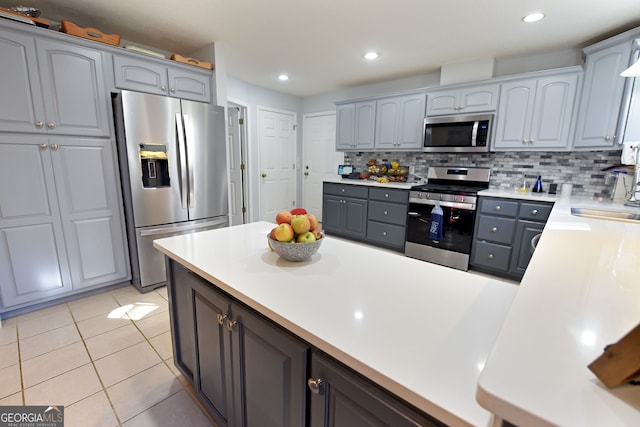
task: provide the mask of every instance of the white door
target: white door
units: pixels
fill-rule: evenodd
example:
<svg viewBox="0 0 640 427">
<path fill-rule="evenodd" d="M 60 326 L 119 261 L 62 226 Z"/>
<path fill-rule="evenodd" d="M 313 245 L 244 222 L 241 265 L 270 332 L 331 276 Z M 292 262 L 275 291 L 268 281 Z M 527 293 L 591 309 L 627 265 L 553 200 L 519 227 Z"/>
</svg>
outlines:
<svg viewBox="0 0 640 427">
<path fill-rule="evenodd" d="M 282 209 L 292 209 L 295 205 L 295 193 L 296 189 L 295 176 L 296 143 L 295 130 L 296 117 L 295 113 L 276 111 L 258 108 L 258 140 L 260 156 L 260 220 L 274 222 L 276 214 Z"/>
<path fill-rule="evenodd" d="M 344 163 L 344 153 L 336 151 L 336 112 L 317 114 L 303 116 L 303 202 L 302 207 L 322 221 L 322 186 L 324 178 L 336 178 L 338 165 Z"/>
<path fill-rule="evenodd" d="M 229 175 L 230 209 L 230 225 L 238 225 L 246 222 L 245 187 L 245 169 L 246 159 L 245 131 L 246 127 L 245 120 L 245 108 L 233 104 L 229 104 L 228 113 L 228 131 Z"/>
</svg>

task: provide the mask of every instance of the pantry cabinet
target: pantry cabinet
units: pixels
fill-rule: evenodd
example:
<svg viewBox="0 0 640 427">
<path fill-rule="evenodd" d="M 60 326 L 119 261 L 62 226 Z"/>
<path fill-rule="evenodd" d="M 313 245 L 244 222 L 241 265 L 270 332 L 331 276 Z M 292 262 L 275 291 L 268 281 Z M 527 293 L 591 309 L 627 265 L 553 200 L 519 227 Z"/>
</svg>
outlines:
<svg viewBox="0 0 640 427">
<path fill-rule="evenodd" d="M 22 135 L 0 134 L 0 293 L 4 310 L 13 308 L 32 302 L 43 301 L 61 294 L 124 281 L 129 278 L 128 253 L 125 245 L 115 165 L 109 139 L 47 136 L 43 135 Z"/>
<path fill-rule="evenodd" d="M 415 94 L 386 98 L 377 100 L 376 105 L 375 134 L 375 150 L 407 150 L 420 151 L 422 144 L 423 121 L 425 114 L 426 93 Z"/>
<path fill-rule="evenodd" d="M 204 102 L 211 102 L 211 79 L 212 73 L 203 69 L 188 69 L 184 66 L 178 65 L 172 66 L 167 64 L 167 61 L 138 55 L 119 54 L 113 56 L 114 75 L 116 88 L 143 92 Z"/>
<path fill-rule="evenodd" d="M 501 85 L 501 95 L 497 113 L 495 136 L 492 146 L 492 151 L 510 150 L 525 151 L 554 149 L 559 150 L 567 150 L 570 146 L 570 140 L 573 112 L 577 88 L 580 75 L 577 71 L 534 78 L 506 82 Z"/>
<path fill-rule="evenodd" d="M 498 100 L 499 86 L 496 84 L 488 85 L 476 85 L 467 87 L 436 90 L 428 92 L 427 97 L 428 101 L 426 115 L 430 116 L 473 113 L 482 112 L 495 111 L 497 106 Z"/>
<path fill-rule="evenodd" d="M 167 260 L 168 289 L 174 357 L 177 366 L 192 383 L 199 398 L 221 427 L 272 427 L 305 425 L 308 345 L 227 295 L 205 280 L 174 261 Z"/>
<path fill-rule="evenodd" d="M 376 110 L 376 101 L 363 101 L 344 104 L 338 104 L 336 112 L 336 149 L 339 151 L 360 151 L 373 150 L 375 141 L 374 139 Z"/>
<path fill-rule="evenodd" d="M 0 28 L 0 55 L 3 59 L 2 74 L 0 81 L 0 91 L 3 95 L 3 99 L 0 103 L 0 123 L 4 132 L 24 132 L 54 135 L 110 136 L 107 94 L 104 81 L 102 51 L 56 40 L 35 37 L 31 34 Z"/>
</svg>

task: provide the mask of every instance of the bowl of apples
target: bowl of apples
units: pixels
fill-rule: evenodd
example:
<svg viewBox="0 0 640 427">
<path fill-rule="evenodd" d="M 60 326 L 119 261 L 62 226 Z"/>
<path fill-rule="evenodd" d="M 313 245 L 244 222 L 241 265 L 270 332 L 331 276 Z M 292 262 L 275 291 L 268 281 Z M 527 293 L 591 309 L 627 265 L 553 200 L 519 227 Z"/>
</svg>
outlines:
<svg viewBox="0 0 640 427">
<path fill-rule="evenodd" d="M 289 261 L 299 262 L 307 260 L 318 251 L 323 239 L 323 235 L 319 227 L 319 223 L 316 217 L 312 214 L 307 213 L 305 209 L 301 208 L 297 208 L 290 211 L 286 210 L 280 211 L 276 216 L 276 221 L 278 225 L 271 230 L 267 237 L 269 248 L 283 258 Z"/>
</svg>

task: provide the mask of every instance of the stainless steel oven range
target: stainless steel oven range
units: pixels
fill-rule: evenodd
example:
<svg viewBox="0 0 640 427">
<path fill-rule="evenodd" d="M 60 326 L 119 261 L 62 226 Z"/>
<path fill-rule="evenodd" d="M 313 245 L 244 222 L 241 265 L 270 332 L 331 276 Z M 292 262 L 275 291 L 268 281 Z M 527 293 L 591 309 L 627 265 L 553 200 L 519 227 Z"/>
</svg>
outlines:
<svg viewBox="0 0 640 427">
<path fill-rule="evenodd" d="M 472 243 L 478 192 L 489 187 L 490 168 L 454 167 L 431 167 L 428 171 L 426 184 L 414 186 L 410 192 L 405 250 L 406 256 L 431 262 L 467 271 Z M 429 228 L 432 209 L 439 200 L 443 211 L 444 234 L 442 239 L 429 238 Z"/>
</svg>

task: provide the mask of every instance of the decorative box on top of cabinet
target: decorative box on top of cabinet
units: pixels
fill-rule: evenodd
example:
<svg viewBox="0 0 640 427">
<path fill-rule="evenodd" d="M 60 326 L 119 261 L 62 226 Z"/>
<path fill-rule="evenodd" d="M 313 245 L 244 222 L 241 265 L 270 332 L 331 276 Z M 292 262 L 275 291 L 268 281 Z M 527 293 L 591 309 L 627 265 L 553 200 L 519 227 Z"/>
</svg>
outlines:
<svg viewBox="0 0 640 427">
<path fill-rule="evenodd" d="M 514 279 L 520 280 L 525 272 L 553 206 L 551 202 L 545 202 L 487 197 L 480 197 L 479 202 L 470 260 L 471 267 L 478 270 Z"/>
<path fill-rule="evenodd" d="M 374 139 L 376 110 L 376 101 L 362 101 L 352 103 L 338 104 L 336 110 L 336 149 L 339 151 L 360 151 L 373 150 L 375 141 Z"/>
<path fill-rule="evenodd" d="M 422 129 L 425 113 L 426 93 L 419 93 L 379 99 L 376 102 L 375 135 L 375 150 L 408 150 L 419 151 L 422 145 Z"/>
<path fill-rule="evenodd" d="M 131 90 L 204 102 L 211 103 L 211 86 L 212 72 L 191 66 L 176 64 L 177 65 L 168 64 L 168 61 L 134 54 L 121 53 L 113 55 L 113 60 L 115 87 L 121 89 Z"/>
<path fill-rule="evenodd" d="M 427 95 L 427 104 L 426 115 L 430 116 L 473 113 L 482 112 L 495 111 L 497 107 L 498 101 L 499 88 L 498 84 L 487 84 L 483 85 L 476 85 L 465 87 L 453 88 L 429 91 Z"/>
<path fill-rule="evenodd" d="M 572 69 L 562 72 L 557 72 L 539 77 L 504 82 L 501 86 L 501 93 L 491 151 L 498 151 L 505 150 L 528 151 L 556 149 L 560 151 L 569 149 L 572 135 L 572 121 L 578 83 L 581 76 L 581 71 Z"/>
<path fill-rule="evenodd" d="M 98 137 L 110 135 L 108 105 L 103 69 L 103 55 L 101 51 L 83 46 L 49 38 L 35 36 L 27 32 L 12 29 L 8 26 L 1 26 L 0 31 L 0 55 L 3 59 L 2 76 L 0 80 L 0 92 L 3 96 L 0 102 L 0 121 L 2 131 L 34 133 L 54 135 L 76 135 Z"/>
</svg>

